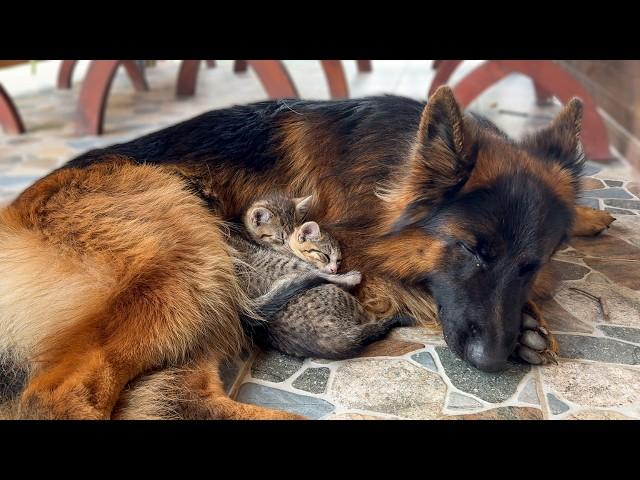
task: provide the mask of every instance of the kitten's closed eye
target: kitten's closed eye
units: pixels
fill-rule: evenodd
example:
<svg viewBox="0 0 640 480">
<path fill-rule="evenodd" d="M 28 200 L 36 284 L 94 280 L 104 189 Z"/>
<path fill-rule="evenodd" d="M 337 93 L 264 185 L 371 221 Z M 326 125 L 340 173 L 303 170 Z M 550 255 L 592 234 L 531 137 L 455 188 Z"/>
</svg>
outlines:
<svg viewBox="0 0 640 480">
<path fill-rule="evenodd" d="M 325 253 L 319 250 L 315 249 L 310 249 L 312 250 L 306 250 L 305 253 L 307 253 L 313 256 L 317 259 L 324 263 L 329 263 L 330 261 L 330 257 Z"/>
</svg>

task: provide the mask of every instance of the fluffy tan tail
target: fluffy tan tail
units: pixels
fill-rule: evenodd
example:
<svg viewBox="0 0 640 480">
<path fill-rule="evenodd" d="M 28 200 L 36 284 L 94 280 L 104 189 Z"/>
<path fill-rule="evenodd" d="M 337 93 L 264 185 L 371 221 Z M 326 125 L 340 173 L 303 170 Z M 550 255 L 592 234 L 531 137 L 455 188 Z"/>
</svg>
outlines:
<svg viewBox="0 0 640 480">
<path fill-rule="evenodd" d="M 222 234 L 222 225 L 179 179 L 155 167 L 116 162 L 79 170 L 71 169 L 58 171 L 27 189 L 14 203 L 0 212 L 0 352 L 10 352 L 14 360 L 36 365 L 21 398 L 21 415 L 38 418 L 103 418 L 109 415 L 123 385 L 145 370 L 165 364 L 179 365 L 196 353 L 211 348 L 222 357 L 238 352 L 244 340 L 238 315 L 249 308 L 234 274 L 233 264 Z"/>
<path fill-rule="evenodd" d="M 15 213 L 8 208 L 0 211 L 0 354 L 8 362 L 11 357 L 20 363 L 30 357 L 37 344 L 53 332 L 86 319 L 98 309 L 112 293 L 114 283 L 102 269 L 87 260 L 81 261 L 48 244 L 41 233 L 30 230 L 21 224 Z"/>
<path fill-rule="evenodd" d="M 205 419 L 278 420 L 305 419 L 301 416 L 290 412 L 274 410 L 254 405 L 245 404 L 232 400 L 225 392 L 219 374 L 219 362 L 216 354 L 208 354 L 179 368 L 168 368 L 143 376 L 129 384 L 122 394 L 114 410 L 112 418 L 122 420 L 200 420 Z"/>
</svg>

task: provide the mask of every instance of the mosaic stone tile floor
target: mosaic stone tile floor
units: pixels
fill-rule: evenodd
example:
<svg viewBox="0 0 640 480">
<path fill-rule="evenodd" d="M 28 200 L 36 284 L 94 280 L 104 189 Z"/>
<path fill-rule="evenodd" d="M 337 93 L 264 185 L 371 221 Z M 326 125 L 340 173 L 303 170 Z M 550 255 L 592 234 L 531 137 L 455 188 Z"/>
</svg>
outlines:
<svg viewBox="0 0 640 480">
<path fill-rule="evenodd" d="M 640 180 L 621 159 L 609 164 L 587 163 L 581 203 L 612 212 L 617 219 L 606 233 L 595 239 L 574 239 L 553 260 L 562 281 L 553 299 L 543 304 L 543 311 L 560 344 L 560 364 L 538 368 L 516 364 L 500 374 L 485 374 L 465 364 L 449 351 L 439 330 L 419 327 L 396 328 L 386 339 L 371 345 L 356 358 L 343 361 L 292 358 L 275 352 L 250 352 L 247 357 L 230 363 L 223 373 L 228 392 L 241 401 L 290 410 L 317 419 L 640 419 Z M 72 124 L 79 85 L 68 91 L 57 91 L 51 87 L 19 95 L 15 99 L 30 133 L 19 137 L 0 134 L 0 204 L 7 202 L 36 179 L 87 149 L 127 140 L 212 109 L 266 98 L 254 74 L 233 75 L 229 61 L 220 61 L 217 69 L 201 71 L 196 97 L 178 102 L 173 95 L 178 63 L 168 62 L 148 71 L 150 92 L 134 93 L 122 71 L 116 76 L 106 116 L 106 134 L 101 137 L 75 137 Z M 535 106 L 530 80 L 514 75 L 484 94 L 469 107 L 485 114 L 514 137 L 545 125 L 558 109 L 559 105 Z M 375 61 L 372 74 L 358 74 L 352 61 L 345 63 L 353 97 L 388 92 L 423 99 L 432 75 L 429 61 Z M 286 62 L 303 98 L 328 98 L 320 67 L 313 61 Z M 455 82 L 474 62 L 470 62 L 451 79 Z"/>
</svg>

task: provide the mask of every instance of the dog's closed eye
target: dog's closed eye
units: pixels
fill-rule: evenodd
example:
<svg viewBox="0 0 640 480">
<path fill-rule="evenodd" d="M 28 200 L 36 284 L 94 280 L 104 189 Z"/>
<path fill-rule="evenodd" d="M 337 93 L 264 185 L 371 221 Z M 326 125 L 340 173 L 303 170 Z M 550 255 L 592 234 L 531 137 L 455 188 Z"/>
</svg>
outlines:
<svg viewBox="0 0 640 480">
<path fill-rule="evenodd" d="M 536 271 L 539 267 L 540 265 L 538 261 L 535 261 L 526 263 L 520 265 L 519 270 L 519 275 L 520 277 L 524 277 L 529 275 Z"/>
</svg>

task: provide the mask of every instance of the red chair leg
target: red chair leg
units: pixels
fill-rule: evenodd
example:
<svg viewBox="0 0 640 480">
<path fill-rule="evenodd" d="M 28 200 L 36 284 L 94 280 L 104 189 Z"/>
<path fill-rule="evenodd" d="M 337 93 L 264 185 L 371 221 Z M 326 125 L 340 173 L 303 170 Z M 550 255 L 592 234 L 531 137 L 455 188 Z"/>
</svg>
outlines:
<svg viewBox="0 0 640 480">
<path fill-rule="evenodd" d="M 234 60 L 233 70 L 235 73 L 239 73 L 246 72 L 248 68 L 248 62 L 245 60 Z"/>
<path fill-rule="evenodd" d="M 76 122 L 76 132 L 79 134 L 101 134 L 103 130 L 104 115 L 106 107 L 106 102 L 115 73 L 121 62 L 120 60 L 93 60 L 90 65 L 85 78 L 82 84 L 79 100 Z"/>
<path fill-rule="evenodd" d="M 345 73 L 342 64 L 340 60 L 321 60 L 321 64 L 327 80 L 330 93 L 332 99 L 347 98 L 349 97 L 348 86 Z"/>
<path fill-rule="evenodd" d="M 298 98 L 298 93 L 283 63 L 278 60 L 247 60 L 248 64 L 255 72 L 258 76 L 262 84 L 270 99 L 287 98 Z"/>
<path fill-rule="evenodd" d="M 135 61 L 121 61 L 125 66 L 128 75 L 136 91 L 148 91 L 149 88 L 144 75 Z M 64 60 L 61 65 L 58 75 L 57 86 L 60 89 L 70 89 L 72 86 L 72 81 L 73 73 L 78 62 L 77 60 Z"/>
<path fill-rule="evenodd" d="M 371 72 L 372 70 L 372 64 L 371 60 L 357 60 L 357 65 L 358 71 L 362 73 L 367 72 Z"/>
<path fill-rule="evenodd" d="M 437 88 L 442 85 L 447 83 L 452 74 L 462 61 L 458 60 L 434 60 L 432 67 L 438 70 L 430 86 L 428 96 L 434 93 Z M 538 105 L 545 105 L 549 103 L 553 97 L 552 93 L 546 90 L 538 83 L 533 81 L 536 97 Z"/>
<path fill-rule="evenodd" d="M 121 62 L 125 68 L 130 79 L 136 91 L 148 91 L 149 89 L 146 79 L 143 72 L 139 66 L 135 61 L 129 60 L 123 60 Z"/>
<path fill-rule="evenodd" d="M 91 134 L 98 135 L 103 133 L 104 117 L 108 95 L 117 69 L 122 63 L 126 69 L 136 91 L 147 91 L 148 87 L 144 76 L 135 61 L 129 60 L 93 60 L 90 65 L 81 88 L 76 119 L 76 133 L 81 134 Z"/>
<path fill-rule="evenodd" d="M 217 65 L 215 60 L 205 60 L 207 68 L 212 69 L 210 68 L 215 68 L 216 66 Z"/>
<path fill-rule="evenodd" d="M 78 62 L 77 60 L 63 60 L 58 73 L 57 84 L 57 89 L 70 89 L 72 85 L 72 79 L 73 73 Z"/>
<path fill-rule="evenodd" d="M 176 95 L 179 97 L 193 96 L 195 93 L 198 74 L 201 60 L 183 60 L 181 64 L 178 76 L 176 88 Z"/>
<path fill-rule="evenodd" d="M 508 75 L 514 73 L 520 73 L 528 76 L 545 91 L 555 96 L 565 103 L 572 97 L 576 96 L 582 99 L 584 105 L 582 142 L 587 157 L 592 160 L 609 160 L 611 156 L 609 149 L 608 135 L 602 119 L 598 113 L 596 104 L 586 89 L 566 71 L 553 61 L 501 60 L 487 62 L 479 66 L 463 78 L 454 88 L 454 93 L 460 105 L 464 108 L 486 89 Z"/>
<path fill-rule="evenodd" d="M 428 93 L 428 98 L 432 95 L 439 86 L 446 84 L 451 76 L 455 70 L 462 62 L 462 60 L 435 60 L 434 65 L 437 61 L 437 69 L 434 77 L 431 83 Z"/>
<path fill-rule="evenodd" d="M 0 124 L 6 133 L 11 134 L 21 134 L 25 132 L 24 124 L 15 105 L 0 83 Z"/>
</svg>

